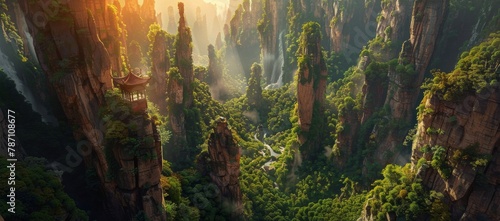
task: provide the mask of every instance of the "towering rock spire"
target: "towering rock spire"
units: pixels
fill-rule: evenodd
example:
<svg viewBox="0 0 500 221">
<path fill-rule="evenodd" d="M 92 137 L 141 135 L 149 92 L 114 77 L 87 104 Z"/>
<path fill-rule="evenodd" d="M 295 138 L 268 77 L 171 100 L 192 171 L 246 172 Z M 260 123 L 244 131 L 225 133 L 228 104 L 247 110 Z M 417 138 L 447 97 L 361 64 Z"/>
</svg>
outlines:
<svg viewBox="0 0 500 221">
<path fill-rule="evenodd" d="M 233 136 L 232 132 L 228 127 L 226 119 L 222 117 L 216 120 L 216 121 L 208 142 L 208 151 L 210 159 L 210 175 L 212 182 L 218 186 L 220 191 L 220 196 L 223 206 L 227 208 L 230 212 L 229 220 L 243 220 L 243 212 L 242 195 L 239 182 L 241 150 Z"/>
<path fill-rule="evenodd" d="M 303 153 L 306 157 L 310 148 L 312 148 L 313 144 L 303 145 L 309 140 L 314 141 L 317 134 L 320 121 L 314 119 L 321 119 L 322 113 L 322 108 L 325 98 L 327 71 L 326 66 L 321 49 L 321 38 L 320 25 L 315 22 L 310 22 L 303 25 L 303 30 L 300 39 L 298 65 L 299 70 L 297 71 L 298 79 L 297 85 L 298 115 L 300 128 L 299 139 L 301 145 L 306 146 Z"/>
<path fill-rule="evenodd" d="M 169 6 L 168 9 L 168 19 L 167 32 L 170 34 L 176 34 L 177 32 L 175 23 L 175 19 L 174 10 L 172 6 Z"/>
<path fill-rule="evenodd" d="M 167 34 L 164 30 L 159 30 L 154 38 L 153 46 L 153 50 L 151 55 L 152 63 L 151 71 L 150 92 L 150 99 L 156 104 L 157 104 L 159 109 L 162 114 L 166 115 L 167 107 L 166 101 L 167 81 L 167 72 L 170 68 L 170 60 L 168 51 L 167 40 Z"/>
<path fill-rule="evenodd" d="M 184 106 L 187 108 L 191 107 L 193 100 L 193 89 L 191 84 L 194 79 L 194 75 L 192 53 L 192 40 L 191 31 L 186 22 L 184 14 L 184 5 L 181 1 L 178 4 L 179 16 L 180 16 L 179 20 L 178 31 L 176 38 L 176 64 L 183 79 L 183 84 L 185 96 L 184 102 Z"/>
<path fill-rule="evenodd" d="M 262 75 L 262 70 L 261 66 L 257 63 L 255 63 L 252 65 L 250 77 L 248 83 L 246 94 L 248 101 L 249 106 L 254 108 L 258 108 L 263 100 L 262 95 L 261 79 Z"/>
</svg>

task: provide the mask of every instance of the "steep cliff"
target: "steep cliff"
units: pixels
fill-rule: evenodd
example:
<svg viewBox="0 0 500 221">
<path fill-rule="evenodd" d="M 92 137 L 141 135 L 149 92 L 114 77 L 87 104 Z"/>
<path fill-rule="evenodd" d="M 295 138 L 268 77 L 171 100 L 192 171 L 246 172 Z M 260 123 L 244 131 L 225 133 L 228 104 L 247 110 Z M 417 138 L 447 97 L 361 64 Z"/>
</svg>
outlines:
<svg viewBox="0 0 500 221">
<path fill-rule="evenodd" d="M 210 176 L 213 183 L 217 185 L 220 191 L 220 196 L 223 206 L 230 211 L 230 220 L 243 220 L 243 208 L 242 195 L 239 182 L 241 150 L 233 136 L 233 132 L 229 129 L 225 118 L 222 117 L 217 119 L 213 128 L 213 131 L 210 135 L 208 143 L 208 151 L 210 159 Z"/>
<path fill-rule="evenodd" d="M 165 216 L 157 211 L 157 205 L 151 204 L 149 198 L 153 198 L 161 205 L 162 194 L 161 189 L 151 185 L 155 184 L 154 178 L 148 176 L 144 181 L 152 181 L 148 184 L 144 183 L 137 184 L 133 194 L 139 201 L 129 202 L 130 193 L 121 191 L 116 179 L 108 178 L 110 171 L 110 163 L 105 152 L 112 147 L 106 146 L 101 132 L 106 128 L 99 114 L 100 108 L 106 104 L 105 94 L 111 87 L 111 60 L 108 52 L 100 37 L 100 30 L 109 28 L 105 26 L 99 26 L 105 23 L 94 17 L 94 13 L 99 14 L 101 9 L 107 8 L 99 2 L 87 0 L 85 1 L 69 1 L 65 4 L 60 4 L 52 18 L 43 23 L 30 23 L 30 31 L 34 39 L 35 50 L 41 65 L 57 95 L 60 104 L 70 124 L 75 126 L 73 132 L 76 139 L 85 143 L 93 151 L 85 157 L 86 167 L 95 169 L 100 181 L 104 196 L 103 205 L 106 209 L 108 218 L 113 219 L 131 219 L 141 210 L 145 211 L 148 218 L 155 220 L 164 220 Z M 20 4 L 28 20 L 44 10 L 41 2 L 23 1 Z M 145 163 L 141 167 L 143 171 L 155 170 L 155 163 L 149 164 Z M 129 211 L 124 211 L 127 207 L 132 209 Z"/>
<path fill-rule="evenodd" d="M 300 54 L 298 60 L 298 69 L 297 73 L 298 77 L 297 88 L 297 111 L 300 129 L 299 138 L 301 145 L 306 146 L 302 152 L 304 156 L 314 156 L 311 150 L 317 140 L 315 139 L 321 124 L 323 113 L 323 105 L 325 97 L 327 72 L 326 65 L 321 50 L 321 33 L 319 24 L 314 22 L 310 22 L 303 25 L 303 30 L 300 39 L 300 44 L 299 48 Z M 311 142 L 307 145 L 303 145 L 309 140 Z"/>
<path fill-rule="evenodd" d="M 498 68 L 500 64 L 500 59 L 498 49 L 500 34 L 491 35 L 489 40 L 463 54 L 454 71 L 448 74 L 440 72 L 434 73 L 434 80 L 426 85 L 427 90 L 419 109 L 419 121 L 411 159 L 413 165 L 421 164 L 426 162 L 428 166 L 419 173 L 424 185 L 433 190 L 443 193 L 453 220 L 496 220 L 500 219 L 498 208 L 500 204 L 499 183 L 498 175 L 500 171 L 500 123 L 500 99 L 498 82 L 500 75 Z M 465 81 L 458 80 L 464 78 L 468 79 Z"/>
<path fill-rule="evenodd" d="M 401 145 L 407 132 L 411 126 L 414 110 L 421 86 L 436 44 L 436 40 L 440 33 L 444 18 L 445 18 L 448 5 L 448 1 L 415 1 L 413 7 L 410 29 L 410 39 L 404 42 L 397 62 L 389 64 L 387 75 L 388 81 L 387 96 L 384 104 L 389 106 L 388 114 L 390 113 L 388 124 L 379 124 L 375 126 L 374 134 L 377 134 L 377 153 L 373 159 L 381 165 L 385 165 L 388 162 L 397 162 L 400 152 L 397 147 Z"/>
</svg>

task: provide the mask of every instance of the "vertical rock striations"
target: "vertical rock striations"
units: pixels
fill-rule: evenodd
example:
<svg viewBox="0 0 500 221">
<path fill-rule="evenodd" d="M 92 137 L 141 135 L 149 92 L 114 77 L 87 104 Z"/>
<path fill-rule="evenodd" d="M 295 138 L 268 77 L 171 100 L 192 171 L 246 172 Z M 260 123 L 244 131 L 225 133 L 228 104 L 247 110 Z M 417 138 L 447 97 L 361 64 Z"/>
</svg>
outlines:
<svg viewBox="0 0 500 221">
<path fill-rule="evenodd" d="M 410 39 L 403 44 L 399 62 L 405 64 L 413 64 L 416 75 L 407 81 L 403 81 L 403 73 L 388 74 L 393 86 L 389 90 L 392 97 L 388 98 L 388 102 L 391 108 L 391 114 L 394 119 L 401 120 L 408 122 L 412 119 L 412 111 L 416 104 L 420 86 L 421 85 L 430 60 L 432 56 L 437 38 L 440 32 L 447 9 L 448 5 L 448 0 L 443 1 L 431 0 L 426 1 L 415 1 L 413 8 L 410 32 Z"/>
<path fill-rule="evenodd" d="M 310 144 L 317 141 L 316 137 L 318 134 L 321 122 L 323 105 L 325 97 L 327 72 L 326 66 L 321 49 L 321 36 L 320 25 L 315 22 L 310 22 L 303 25 L 303 30 L 300 39 L 298 65 L 298 69 L 297 73 L 298 77 L 297 88 L 298 114 L 300 130 L 299 135 L 299 140 L 302 146 L 306 146 L 303 152 L 304 156 L 312 155 L 315 153 L 309 149 L 316 145 Z M 308 140 L 311 141 L 308 145 L 304 145 Z"/>
<path fill-rule="evenodd" d="M 210 175 L 212 182 L 216 184 L 219 188 L 223 207 L 228 208 L 230 212 L 229 220 L 243 220 L 243 212 L 242 195 L 239 184 L 240 162 L 241 151 L 236 141 L 233 137 L 232 132 L 229 128 L 225 118 L 222 117 L 217 119 L 213 128 L 213 132 L 210 134 L 208 146 L 208 152 L 210 159 Z"/>
<path fill-rule="evenodd" d="M 374 131 L 378 135 L 377 140 L 378 147 L 375 156 L 373 160 L 379 164 L 384 165 L 389 162 L 397 162 L 400 157 L 401 150 L 397 150 L 397 147 L 402 145 L 405 135 L 410 128 L 417 99 L 419 94 L 419 90 L 434 50 L 437 38 L 440 32 L 446 13 L 448 5 L 448 1 L 438 1 L 430 0 L 428 1 L 415 1 L 413 7 L 410 29 L 410 39 L 404 42 L 397 63 L 389 65 L 387 77 L 389 81 L 385 103 L 389 107 L 390 121 L 389 125 L 376 125 Z M 389 35 L 384 30 L 385 38 Z M 403 163 L 400 159 L 398 163 Z"/>
</svg>

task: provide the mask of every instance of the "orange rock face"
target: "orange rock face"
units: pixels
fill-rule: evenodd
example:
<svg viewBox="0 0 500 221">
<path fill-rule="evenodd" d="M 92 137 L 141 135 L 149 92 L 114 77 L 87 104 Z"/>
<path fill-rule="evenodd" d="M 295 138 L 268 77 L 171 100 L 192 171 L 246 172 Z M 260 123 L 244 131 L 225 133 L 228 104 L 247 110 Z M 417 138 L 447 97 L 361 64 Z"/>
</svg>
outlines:
<svg viewBox="0 0 500 221">
<path fill-rule="evenodd" d="M 500 181 L 499 177 L 500 171 L 500 119 L 500 100 L 499 87 L 481 95 L 472 95 L 465 98 L 463 102 L 457 103 L 441 100 L 434 95 L 426 99 L 425 105 L 426 109 L 433 109 L 432 113 L 424 115 L 419 122 L 416 140 L 413 145 L 412 164 L 415 165 L 419 159 L 424 158 L 428 161 L 432 160 L 433 152 L 424 151 L 424 147 L 442 146 L 445 150 L 445 162 L 449 167 L 451 173 L 448 178 L 443 178 L 435 168 L 430 167 L 420 172 L 423 182 L 428 188 L 444 193 L 452 209 L 452 220 L 464 219 L 469 220 L 500 220 L 500 214 L 498 207 L 500 203 Z M 477 164 L 477 160 L 482 158 L 487 160 L 485 164 Z M 438 127 L 440 131 L 437 133 L 428 132 Z"/>
</svg>

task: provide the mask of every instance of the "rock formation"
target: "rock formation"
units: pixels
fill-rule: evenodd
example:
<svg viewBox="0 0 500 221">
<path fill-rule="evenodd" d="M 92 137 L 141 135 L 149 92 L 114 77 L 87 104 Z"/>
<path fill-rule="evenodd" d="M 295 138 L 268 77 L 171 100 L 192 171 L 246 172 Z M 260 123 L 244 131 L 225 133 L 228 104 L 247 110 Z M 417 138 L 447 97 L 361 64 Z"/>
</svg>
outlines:
<svg viewBox="0 0 500 221">
<path fill-rule="evenodd" d="M 258 108 L 260 107 L 263 100 L 262 93 L 261 81 L 262 73 L 262 69 L 260 65 L 256 63 L 254 63 L 251 68 L 251 72 L 246 93 L 246 98 L 247 96 L 249 106 L 254 108 Z"/>
<path fill-rule="evenodd" d="M 239 184 L 240 162 L 241 150 L 233 136 L 232 132 L 229 128 L 225 118 L 222 117 L 217 119 L 213 128 L 213 132 L 210 134 L 208 146 L 208 152 L 210 159 L 210 175 L 212 182 L 218 186 L 220 191 L 220 195 L 223 206 L 231 210 L 229 220 L 243 220 L 243 210 L 242 195 Z"/>
<path fill-rule="evenodd" d="M 496 220 L 500 219 L 498 208 L 500 204 L 500 195 L 498 191 L 500 182 L 498 174 L 500 173 L 500 131 L 498 127 L 500 120 L 500 102 L 499 89 L 495 88 L 489 93 L 470 96 L 460 104 L 443 100 L 434 95 L 424 100 L 426 109 L 432 109 L 434 113 L 425 115 L 419 122 L 416 138 L 413 148 L 412 163 L 416 164 L 421 157 L 431 161 L 436 153 L 425 152 L 425 148 L 440 146 L 444 148 L 444 164 L 451 164 L 449 177 L 443 179 L 438 168 L 430 167 L 421 172 L 422 182 L 429 188 L 444 193 L 452 208 L 452 220 Z M 477 156 L 493 156 L 486 165 L 473 165 L 481 158 Z M 436 133 L 427 132 L 433 129 L 441 131 Z"/>
<path fill-rule="evenodd" d="M 179 23 L 177 37 L 176 35 L 175 67 L 170 68 L 168 79 L 168 90 L 167 88 L 170 126 L 172 133 L 171 143 L 169 141 L 169 147 L 166 151 L 166 159 L 173 163 L 173 168 L 186 168 L 189 164 L 193 163 L 193 155 L 192 150 L 197 146 L 189 146 L 190 142 L 187 138 L 187 118 L 185 110 L 189 110 L 193 104 L 193 88 L 192 84 L 194 79 L 193 60 L 192 61 L 191 33 L 190 29 L 187 25 L 184 15 L 184 5 L 180 2 L 178 5 L 180 18 Z"/>
<path fill-rule="evenodd" d="M 399 58 L 397 65 L 404 68 L 389 68 L 387 76 L 389 82 L 385 101 L 385 105 L 389 106 L 390 120 L 397 123 L 395 127 L 383 126 L 377 125 L 375 128 L 375 134 L 387 134 L 376 138 L 378 147 L 374 160 L 383 166 L 388 162 L 395 162 L 399 155 L 396 147 L 402 145 L 405 136 L 411 126 L 414 110 L 422 82 L 434 50 L 436 41 L 441 29 L 448 5 L 448 1 L 414 1 L 410 30 L 410 39 L 403 43 Z M 386 157 L 386 153 L 394 153 L 392 158 Z"/>
<path fill-rule="evenodd" d="M 191 84 L 194 79 L 194 75 L 192 53 L 192 40 L 191 31 L 186 22 L 184 14 L 184 4 L 181 2 L 178 3 L 179 15 L 180 17 L 179 22 L 176 46 L 175 57 L 176 64 L 183 79 L 183 85 L 185 92 L 184 104 L 186 108 L 191 107 L 193 100 L 193 89 Z"/>
<path fill-rule="evenodd" d="M 213 98 L 215 99 L 219 99 L 226 96 L 227 92 L 225 86 L 222 82 L 222 68 L 220 60 L 217 55 L 215 49 L 213 45 L 209 45 L 208 48 L 208 52 L 209 64 L 207 72 L 207 75 L 205 80 L 210 87 L 210 92 Z"/>
<path fill-rule="evenodd" d="M 500 195 L 498 191 L 500 187 L 499 175 L 500 171 L 500 88 L 497 82 L 500 78 L 498 70 L 500 60 L 499 56 L 485 57 L 481 59 L 476 58 L 488 54 L 498 52 L 498 48 L 491 52 L 491 46 L 495 44 L 492 40 L 472 49 L 463 56 L 452 73 L 436 73 L 433 81 L 425 94 L 419 110 L 419 121 L 412 151 L 412 165 L 421 165 L 421 161 L 427 161 L 428 166 L 422 168 L 419 174 L 422 179 L 422 183 L 429 188 L 445 195 L 445 201 L 450 207 L 452 220 L 500 220 L 500 214 L 498 208 L 500 204 Z M 490 82 L 480 88 L 475 82 Z M 466 81 L 456 80 L 464 77 L 470 78 Z M 496 43 L 500 35 L 496 34 Z"/>
<path fill-rule="evenodd" d="M 158 106 L 159 110 L 163 115 L 167 115 L 166 91 L 167 93 L 167 73 L 170 68 L 170 59 L 168 51 L 167 38 L 167 34 L 164 30 L 159 30 L 154 38 L 153 46 L 153 50 L 151 56 L 152 61 L 150 87 L 148 88 L 149 92 L 150 100 Z"/>
<path fill-rule="evenodd" d="M 157 17 L 155 9 L 155 0 L 144 0 L 142 5 L 140 9 L 140 14 L 142 19 L 143 19 L 147 29 L 149 29 L 149 26 L 154 23 L 157 23 Z"/>
<path fill-rule="evenodd" d="M 262 16 L 259 21 L 258 30 L 260 37 L 261 53 L 263 68 L 263 73 L 265 77 L 267 84 L 276 83 L 271 81 L 273 70 L 275 65 L 278 61 L 279 53 L 279 36 L 281 32 L 285 30 L 286 22 L 285 17 L 285 10 L 279 10 L 281 9 L 285 9 L 287 4 L 286 1 L 272 0 L 262 0 L 263 9 Z"/>
<path fill-rule="evenodd" d="M 168 9 L 168 19 L 167 32 L 170 34 L 176 34 L 177 32 L 175 18 L 174 10 L 172 6 L 169 6 Z"/>
<path fill-rule="evenodd" d="M 205 48 L 209 45 L 208 40 L 207 24 L 206 15 L 202 16 L 200 7 L 197 7 L 196 12 L 196 19 L 193 26 L 193 32 L 195 49 L 197 49 L 199 55 L 206 55 L 206 53 Z"/>
<path fill-rule="evenodd" d="M 300 44 L 299 48 L 300 54 L 297 73 L 298 77 L 297 88 L 298 114 L 300 130 L 299 136 L 299 140 L 302 146 L 308 139 L 312 140 L 317 134 L 317 129 L 320 125 L 313 125 L 321 118 L 322 114 L 323 105 L 325 97 L 327 72 L 326 65 L 321 50 L 321 36 L 319 23 L 310 22 L 303 25 L 303 29 L 299 44 Z M 314 131 L 310 129 L 314 127 Z"/>
<path fill-rule="evenodd" d="M 156 22 L 156 13 L 154 9 L 155 1 L 153 0 L 145 0 L 142 6 L 139 5 L 138 0 L 126 0 L 122 12 L 123 21 L 125 25 L 126 30 L 128 34 L 127 37 L 128 42 L 137 41 L 141 47 L 141 51 L 147 51 L 149 43 L 147 37 L 144 33 L 148 32 L 150 25 Z"/>
<path fill-rule="evenodd" d="M 112 63 L 108 52 L 99 35 L 101 29 L 106 29 L 95 15 L 93 10 L 106 9 L 106 7 L 97 7 L 102 1 L 87 0 L 83 1 L 69 1 L 65 4 L 58 5 L 57 15 L 48 20 L 43 24 L 34 22 L 28 25 L 32 36 L 37 36 L 34 40 L 35 50 L 43 70 L 47 75 L 70 124 L 75 125 L 73 133 L 76 140 L 86 143 L 93 153 L 85 157 L 87 167 L 95 169 L 100 180 L 104 196 L 104 202 L 109 219 L 122 220 L 132 219 L 140 210 L 144 210 L 148 218 L 152 220 L 166 220 L 163 212 L 157 210 L 158 206 L 162 204 L 163 195 L 154 176 L 147 175 L 159 169 L 156 161 L 135 167 L 139 169 L 138 176 L 145 177 L 140 179 L 140 183 L 130 183 L 124 182 L 124 185 L 134 185 L 133 192 L 121 191 L 117 181 L 124 177 L 120 175 L 115 179 L 108 178 L 110 165 L 105 152 L 112 147 L 105 146 L 102 132 L 105 127 L 99 115 L 100 108 L 105 105 L 105 92 L 111 88 L 111 77 Z M 31 19 L 38 13 L 44 11 L 42 4 L 24 0 L 20 4 L 27 19 Z M 151 129 L 145 128 L 142 132 L 148 134 Z M 143 124 L 152 124 L 146 121 Z M 156 153 L 159 147 L 155 146 Z M 126 207 L 132 209 L 126 211 Z"/>
</svg>

